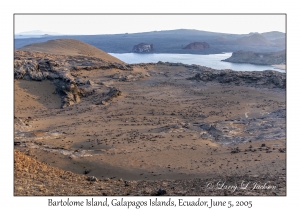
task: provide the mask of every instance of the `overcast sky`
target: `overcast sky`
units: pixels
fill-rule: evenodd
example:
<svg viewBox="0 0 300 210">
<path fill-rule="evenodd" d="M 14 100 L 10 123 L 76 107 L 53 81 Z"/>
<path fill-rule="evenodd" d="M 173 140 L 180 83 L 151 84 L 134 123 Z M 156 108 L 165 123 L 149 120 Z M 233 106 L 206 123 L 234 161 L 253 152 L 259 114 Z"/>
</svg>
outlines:
<svg viewBox="0 0 300 210">
<path fill-rule="evenodd" d="M 246 34 L 252 32 L 260 32 L 258 33 L 273 31 L 285 32 L 285 15 L 19 15 L 15 14 L 15 33 L 37 30 L 48 32 L 53 32 L 70 35 L 79 34 L 85 35 L 96 34 L 107 34 L 130 33 L 178 29 L 194 29 L 207 31 L 228 33 L 237 34 Z"/>
</svg>

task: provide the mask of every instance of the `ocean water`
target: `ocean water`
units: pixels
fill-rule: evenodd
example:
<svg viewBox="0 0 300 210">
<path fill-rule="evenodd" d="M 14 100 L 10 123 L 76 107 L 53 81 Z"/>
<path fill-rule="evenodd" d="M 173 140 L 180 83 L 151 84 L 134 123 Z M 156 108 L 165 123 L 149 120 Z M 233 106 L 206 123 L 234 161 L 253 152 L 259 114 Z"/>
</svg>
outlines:
<svg viewBox="0 0 300 210">
<path fill-rule="evenodd" d="M 233 63 L 221 61 L 227 58 L 231 57 L 232 53 L 214 54 L 207 55 L 185 54 L 150 54 L 128 53 L 108 53 L 111 55 L 127 63 L 132 64 L 141 63 L 160 62 L 158 61 L 167 62 L 177 63 L 190 64 L 194 64 L 208 67 L 219 70 L 226 69 L 231 69 L 237 71 L 256 71 L 271 70 L 275 70 L 281 72 L 285 72 L 285 70 L 282 70 L 269 65 L 257 65 L 251 64 Z"/>
</svg>

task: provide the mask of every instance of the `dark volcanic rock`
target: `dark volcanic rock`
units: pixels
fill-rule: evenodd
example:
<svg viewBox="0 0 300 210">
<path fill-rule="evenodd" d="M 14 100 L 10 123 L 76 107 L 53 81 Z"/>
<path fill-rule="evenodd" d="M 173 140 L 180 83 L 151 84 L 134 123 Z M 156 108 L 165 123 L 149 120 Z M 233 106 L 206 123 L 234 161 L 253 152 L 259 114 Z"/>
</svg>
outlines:
<svg viewBox="0 0 300 210">
<path fill-rule="evenodd" d="M 197 50 L 201 49 L 200 50 L 208 48 L 210 48 L 210 45 L 208 43 L 204 42 L 193 42 L 195 43 L 191 43 L 184 47 L 183 49 L 199 49 Z"/>
<path fill-rule="evenodd" d="M 117 97 L 121 95 L 122 93 L 120 90 L 114 87 L 110 88 L 110 90 L 107 94 L 105 101 L 108 102 L 106 101 L 111 101 L 112 99 Z"/>
<path fill-rule="evenodd" d="M 88 90 L 77 87 L 81 84 L 78 78 L 74 79 L 73 73 L 79 70 L 105 69 L 109 69 L 114 68 L 126 71 L 134 70 L 132 66 L 126 64 L 113 62 L 108 62 L 99 58 L 95 57 L 79 56 L 69 56 L 49 54 L 47 53 L 35 52 L 15 51 L 14 64 L 14 79 L 36 80 L 34 81 L 51 80 L 56 86 L 57 92 L 62 98 L 62 106 L 63 108 L 74 104 L 79 102 L 81 97 L 91 95 L 86 91 Z"/>
<path fill-rule="evenodd" d="M 108 92 L 107 93 L 103 93 L 101 97 L 99 99 L 98 96 L 94 96 L 97 98 L 94 100 L 97 100 L 96 105 L 102 105 L 100 104 L 104 105 L 108 102 L 112 101 L 115 98 L 119 96 L 121 96 L 122 92 L 117 88 L 113 87 L 110 87 Z"/>
<path fill-rule="evenodd" d="M 139 53 L 152 52 L 154 51 L 153 44 L 149 44 L 141 43 L 139 44 L 134 46 L 132 51 L 135 52 Z"/>
<path fill-rule="evenodd" d="M 192 80 L 207 82 L 214 81 L 216 82 L 237 85 L 242 85 L 256 87 L 279 88 L 286 89 L 286 74 L 275 71 L 268 70 L 264 71 L 257 71 L 247 72 L 227 70 L 205 70 L 197 74 L 193 77 L 187 79 Z"/>
<path fill-rule="evenodd" d="M 222 61 L 237 63 L 247 63 L 263 65 L 267 65 L 284 64 L 286 63 L 286 52 L 284 49 L 283 51 L 277 52 L 261 53 L 249 51 L 241 51 L 233 52 L 231 57 L 224 60 Z"/>
<path fill-rule="evenodd" d="M 199 126 L 202 130 L 202 137 L 210 139 L 222 144 L 232 144 L 232 145 L 243 142 L 255 141 L 264 140 L 274 140 L 279 139 L 286 138 L 286 109 L 280 109 L 261 117 L 255 118 L 249 118 L 220 121 L 214 122 L 213 124 L 205 123 L 200 124 Z M 234 126 L 238 124 L 240 126 Z"/>
</svg>

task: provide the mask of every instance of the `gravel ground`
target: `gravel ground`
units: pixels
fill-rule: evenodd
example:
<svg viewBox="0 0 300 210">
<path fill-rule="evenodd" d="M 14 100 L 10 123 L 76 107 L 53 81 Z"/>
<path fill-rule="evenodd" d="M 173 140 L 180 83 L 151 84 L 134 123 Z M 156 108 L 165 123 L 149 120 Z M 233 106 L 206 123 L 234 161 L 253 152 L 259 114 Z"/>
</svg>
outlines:
<svg viewBox="0 0 300 210">
<path fill-rule="evenodd" d="M 30 157 L 19 151 L 14 151 L 14 196 L 80 196 L 146 196 L 204 196 L 245 195 L 254 196 L 261 195 L 265 196 L 286 195 L 286 183 L 285 176 L 279 175 L 272 175 L 242 176 L 230 176 L 207 179 L 170 180 L 144 181 L 130 181 L 122 180 L 112 181 L 109 179 L 100 180 L 92 176 L 80 175 L 68 171 L 64 171 L 40 162 Z M 245 189 L 240 189 L 243 184 Z M 245 186 L 249 182 L 247 188 Z"/>
</svg>

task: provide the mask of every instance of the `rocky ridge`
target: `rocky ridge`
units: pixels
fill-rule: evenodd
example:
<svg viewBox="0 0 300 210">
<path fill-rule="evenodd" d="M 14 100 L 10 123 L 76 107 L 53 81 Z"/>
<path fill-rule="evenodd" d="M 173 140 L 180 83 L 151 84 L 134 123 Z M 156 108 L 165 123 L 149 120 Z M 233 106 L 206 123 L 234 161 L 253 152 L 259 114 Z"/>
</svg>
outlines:
<svg viewBox="0 0 300 210">
<path fill-rule="evenodd" d="M 17 79 L 33 80 L 35 81 L 50 80 L 56 85 L 57 89 L 57 93 L 62 96 L 62 106 L 64 107 L 72 105 L 79 102 L 81 97 L 85 96 L 89 94 L 85 89 L 79 87 L 81 80 L 78 80 L 78 78 L 74 77 L 74 73 L 79 70 L 87 70 L 87 71 L 95 69 L 110 69 L 115 68 L 124 71 L 132 71 L 132 67 L 126 64 L 118 63 L 108 62 L 99 58 L 94 57 L 80 56 L 70 56 L 56 55 L 38 52 L 33 52 L 15 51 L 14 68 L 14 78 Z"/>
<path fill-rule="evenodd" d="M 187 79 L 194 80 L 204 82 L 216 82 L 225 84 L 236 85 L 241 85 L 255 87 L 279 88 L 284 89 L 286 88 L 286 74 L 275 71 L 270 70 L 262 71 L 243 72 L 230 70 L 204 70 L 191 77 Z"/>
</svg>

